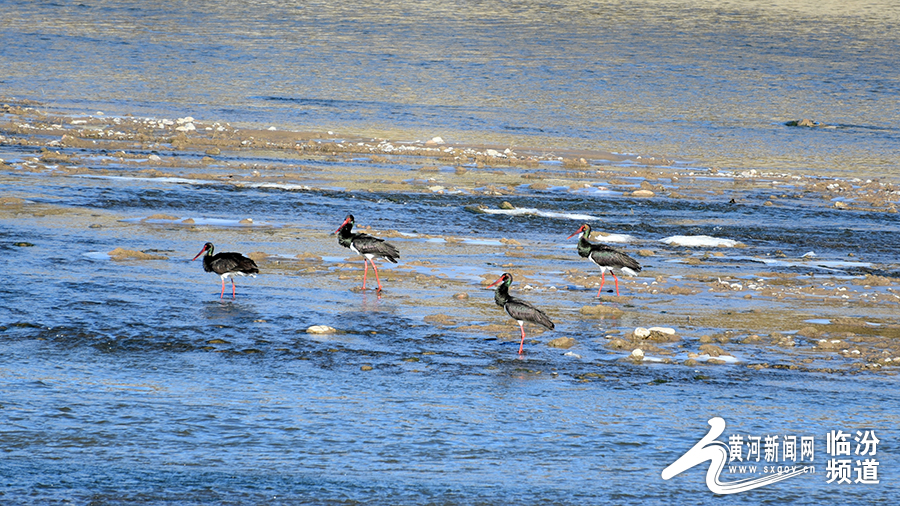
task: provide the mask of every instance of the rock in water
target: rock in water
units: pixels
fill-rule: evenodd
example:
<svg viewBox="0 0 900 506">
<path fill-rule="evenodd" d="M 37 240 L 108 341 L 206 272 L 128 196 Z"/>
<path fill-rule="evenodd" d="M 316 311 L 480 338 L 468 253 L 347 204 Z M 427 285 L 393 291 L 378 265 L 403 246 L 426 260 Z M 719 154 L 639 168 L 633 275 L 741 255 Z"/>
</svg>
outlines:
<svg viewBox="0 0 900 506">
<path fill-rule="evenodd" d="M 566 349 L 573 347 L 576 343 L 576 340 L 570 337 L 562 337 L 551 340 L 547 344 L 551 347 Z"/>
<path fill-rule="evenodd" d="M 642 339 L 646 338 L 650 336 L 650 330 L 646 328 L 641 327 L 637 327 L 633 332 L 633 336 L 636 338 Z"/>
</svg>

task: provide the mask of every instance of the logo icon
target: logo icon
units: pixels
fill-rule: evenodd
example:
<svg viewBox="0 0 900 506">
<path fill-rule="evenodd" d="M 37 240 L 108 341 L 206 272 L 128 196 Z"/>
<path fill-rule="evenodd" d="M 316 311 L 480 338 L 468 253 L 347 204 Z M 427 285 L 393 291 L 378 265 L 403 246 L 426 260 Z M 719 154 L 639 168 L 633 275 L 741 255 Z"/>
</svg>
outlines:
<svg viewBox="0 0 900 506">
<path fill-rule="evenodd" d="M 711 461 L 706 476 L 706 483 L 711 492 L 718 494 L 733 494 L 747 491 L 766 486 L 806 473 L 806 468 L 793 468 L 757 478 L 749 478 L 733 481 L 720 481 L 720 475 L 729 459 L 729 447 L 716 439 L 725 431 L 726 423 L 721 417 L 714 417 L 708 421 L 711 430 L 704 437 L 680 458 L 663 470 L 662 479 L 667 480 L 685 471 L 706 461 Z"/>
</svg>

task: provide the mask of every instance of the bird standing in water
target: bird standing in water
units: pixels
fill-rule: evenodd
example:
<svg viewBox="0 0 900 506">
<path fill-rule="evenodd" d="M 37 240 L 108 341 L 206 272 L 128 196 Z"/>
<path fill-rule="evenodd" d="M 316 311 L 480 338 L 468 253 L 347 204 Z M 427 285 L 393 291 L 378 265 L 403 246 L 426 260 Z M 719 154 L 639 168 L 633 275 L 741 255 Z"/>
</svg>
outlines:
<svg viewBox="0 0 900 506">
<path fill-rule="evenodd" d="M 355 223 L 354 218 L 352 214 L 348 214 L 342 224 L 335 232 L 338 236 L 338 241 L 340 245 L 348 248 L 356 253 L 364 256 L 365 269 L 362 289 L 365 291 L 368 266 L 370 262 L 375 272 L 379 294 L 382 290 L 377 268 L 374 262 L 374 258 L 379 257 L 394 263 L 400 258 L 400 254 L 397 248 L 381 239 L 362 233 L 352 233 L 352 229 Z"/>
<path fill-rule="evenodd" d="M 235 252 L 225 252 L 214 254 L 214 246 L 211 242 L 207 242 L 202 249 L 192 260 L 195 260 L 205 253 L 203 260 L 203 267 L 206 272 L 214 272 L 220 276 L 222 280 L 222 291 L 220 295 L 220 300 L 224 295 L 225 279 L 231 276 L 232 286 L 232 294 L 234 300 L 235 296 L 235 286 L 233 276 L 237 275 L 254 277 L 259 271 L 258 267 L 253 260 Z"/>
<path fill-rule="evenodd" d="M 634 277 L 641 269 L 639 263 L 628 255 L 615 249 L 603 244 L 589 242 L 591 231 L 590 225 L 584 224 L 574 233 L 570 235 L 567 239 L 581 233 L 577 248 L 578 254 L 582 257 L 587 258 L 601 268 L 601 284 L 596 297 L 600 297 L 605 278 L 605 273 L 608 269 L 615 279 L 616 295 L 619 296 L 618 279 L 616 275 L 616 270 Z"/>
<path fill-rule="evenodd" d="M 555 326 L 545 313 L 530 304 L 515 297 L 509 295 L 508 290 L 513 281 L 512 275 L 508 273 L 503 273 L 501 277 L 488 287 L 492 287 L 499 284 L 496 289 L 494 298 L 497 305 L 503 307 L 507 314 L 519 323 L 521 334 L 521 341 L 519 351 L 519 355 L 523 353 L 524 342 L 525 338 L 523 323 L 527 321 L 531 323 L 541 325 L 553 331 Z"/>
</svg>

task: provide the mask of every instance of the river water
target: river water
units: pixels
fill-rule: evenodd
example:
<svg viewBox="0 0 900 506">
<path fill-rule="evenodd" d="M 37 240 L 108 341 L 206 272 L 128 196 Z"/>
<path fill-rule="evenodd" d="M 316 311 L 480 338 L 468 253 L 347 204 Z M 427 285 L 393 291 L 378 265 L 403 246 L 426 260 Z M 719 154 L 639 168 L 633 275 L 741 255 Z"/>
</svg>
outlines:
<svg viewBox="0 0 900 506">
<path fill-rule="evenodd" d="M 94 110 L 156 116 L 186 116 L 320 130 L 350 129 L 394 134 L 393 138 L 443 136 L 446 140 L 521 145 L 550 149 L 575 146 L 609 151 L 657 154 L 729 167 L 767 168 L 896 176 L 900 109 L 896 54 L 900 53 L 900 7 L 888 1 L 773 2 L 569 2 L 467 2 L 464 6 L 431 2 L 159 2 L 13 2 L 5 5 L 2 26 L 4 94 L 47 100 L 89 113 Z M 840 127 L 832 130 L 786 131 L 783 122 L 805 118 Z"/>
<path fill-rule="evenodd" d="M 891 503 L 898 495 L 898 297 L 900 227 L 891 186 L 898 180 L 898 7 L 891 2 L 660 2 L 214 2 L 0 2 L 0 99 L 44 112 L 8 109 L 0 119 L 0 250 L 4 255 L 0 338 L 0 501 L 6 504 L 628 504 Z M 749 492 L 718 498 L 705 485 L 707 461 L 668 481 L 659 474 L 705 435 L 716 415 L 728 422 L 724 435 L 815 437 L 815 472 Z M 572 233 L 586 220 L 643 264 L 641 276 L 620 282 L 623 296 L 595 300 L 597 270 L 576 255 Z M 402 250 L 397 266 L 378 261 L 385 293 L 360 292 L 362 262 L 338 245 L 333 233 L 348 212 Z M 877 433 L 880 484 L 853 483 L 864 457 L 852 455 L 851 483 L 828 483 L 826 434 L 836 430 Z M 528 151 L 539 161 L 526 165 L 366 151 L 375 137 L 399 144 L 436 137 L 454 145 Z M 202 141 L 186 146 L 96 132 L 138 129 L 143 121 L 190 117 L 243 140 L 212 153 Z M 517 356 L 519 330 L 483 288 L 506 270 L 517 276 L 511 291 L 549 312 L 557 329 L 542 333 L 528 325 L 524 356 Z M 237 280 L 237 297 L 220 299 L 220 281 L 190 260 L 206 242 L 256 257 L 261 275 Z M 634 327 L 674 327 L 679 339 L 641 344 L 648 360 L 630 360 Z M 310 152 L 275 146 L 284 131 L 306 131 L 336 149 Z M 144 252 L 159 259 L 116 259 L 115 248 Z M 830 127 L 792 128 L 784 123 L 805 117 Z M 547 346 L 557 336 L 576 339 L 572 349 Z M 629 196 L 644 183 L 658 194 L 650 199 Z M 337 334 L 308 334 L 311 325 L 332 325 Z M 587 157 L 585 165 L 556 159 L 574 153 Z M 758 475 L 724 472 L 725 482 Z M 590 315 L 595 308 L 611 308 L 603 319 Z"/>
</svg>

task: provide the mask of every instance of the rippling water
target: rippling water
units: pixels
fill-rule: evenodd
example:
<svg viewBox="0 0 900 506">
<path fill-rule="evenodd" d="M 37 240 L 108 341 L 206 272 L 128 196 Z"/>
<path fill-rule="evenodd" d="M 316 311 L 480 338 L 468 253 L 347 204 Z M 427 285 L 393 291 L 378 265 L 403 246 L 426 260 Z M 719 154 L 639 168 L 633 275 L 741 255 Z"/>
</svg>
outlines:
<svg viewBox="0 0 900 506">
<path fill-rule="evenodd" d="M 393 133 L 396 138 L 441 135 L 452 141 L 471 141 L 553 148 L 572 147 L 653 154 L 727 167 L 787 169 L 811 172 L 896 176 L 900 139 L 895 120 L 900 114 L 896 53 L 900 53 L 900 12 L 894 1 L 819 2 L 808 8 L 801 2 L 567 2 L 472 2 L 465 5 L 425 2 L 243 2 L 135 4 L 118 0 L 80 3 L 6 3 L 0 33 L 4 48 L 0 60 L 6 68 L 0 88 L 6 94 L 69 104 L 74 110 L 203 117 L 286 127 Z M 789 130 L 783 123 L 808 117 L 837 129 Z"/>
<path fill-rule="evenodd" d="M 0 232 L 4 282 L 0 289 L 0 502 L 11 504 L 228 503 L 402 504 L 887 503 L 897 496 L 897 376 L 746 368 L 745 363 L 789 364 L 817 355 L 799 335 L 796 353 L 765 345 L 737 347 L 743 364 L 723 366 L 635 365 L 607 347 L 604 335 L 658 322 L 677 325 L 690 345 L 739 323 L 685 323 L 711 309 L 784 314 L 780 329 L 795 332 L 805 318 L 867 317 L 888 328 L 896 322 L 896 306 L 797 303 L 701 292 L 686 298 L 638 295 L 616 322 L 585 319 L 578 312 L 596 289 L 568 288 L 564 270 L 586 267 L 565 237 L 587 217 L 635 238 L 627 249 L 654 248 L 636 285 L 659 276 L 707 278 L 726 271 L 745 281 L 764 269 L 798 276 L 805 283 L 875 274 L 897 277 L 898 220 L 895 213 L 838 212 L 805 197 L 767 208 L 761 202 L 803 189 L 762 183 L 694 199 L 635 200 L 562 188 L 497 196 L 419 192 L 346 189 L 334 174 L 390 173 L 398 180 L 422 177 L 417 161 L 340 158 L 283 159 L 265 152 L 228 150 L 210 170 L 247 178 L 254 163 L 322 182 L 304 190 L 189 179 L 195 168 L 165 167 L 181 179 L 151 178 L 88 148 L 92 174 L 31 173 L 39 148 L 0 142 L 0 157 L 13 166 L 0 176 L 1 196 L 20 196 L 40 210 L 5 214 Z M 527 146 L 539 152 L 578 148 L 664 155 L 687 165 L 896 179 L 898 10 L 891 2 L 775 3 L 633 2 L 312 3 L 306 2 L 159 2 L 152 5 L 100 1 L 76 3 L 0 3 L 0 95 L 43 101 L 67 112 L 197 117 L 288 129 L 336 130 L 408 139 L 440 135 L 449 141 Z M 705 434 L 712 416 L 726 418 L 726 435 L 815 435 L 817 473 L 728 498 L 714 497 L 704 485 L 706 463 L 667 482 L 659 474 Z M 479 283 L 484 273 L 527 269 L 544 286 L 517 292 L 553 313 L 558 329 L 527 342 L 525 358 L 516 358 L 517 340 L 500 339 L 490 323 L 518 332 Z M 351 210 L 361 224 L 400 231 L 401 265 L 382 269 L 385 296 L 355 292 L 359 268 L 329 234 Z M 879 435 L 880 485 L 825 483 L 825 433 L 873 428 Z M 189 260 L 208 239 L 221 251 L 266 252 L 258 279 L 237 279 L 237 300 L 219 300 L 220 281 Z M 702 266 L 683 265 L 683 250 L 658 241 L 676 235 L 727 237 L 748 246 Z M 117 246 L 164 255 L 166 260 L 119 263 L 106 255 Z M 504 200 L 544 214 L 476 214 L 465 209 L 481 203 L 495 208 Z M 578 358 L 544 344 L 558 335 L 576 337 Z M 782 123 L 806 116 L 838 128 L 793 130 Z M 305 333 L 314 324 L 332 325 L 343 333 L 319 337 Z M 525 242 L 527 255 L 500 248 L 499 237 Z M 436 312 L 459 322 L 445 327 L 423 320 Z M 566 178 L 567 168 L 544 163 L 549 178 Z M 639 185 L 639 181 L 600 181 L 613 188 Z M 164 157 L 200 157 L 160 148 Z M 163 212 L 176 219 L 143 220 Z M 237 225 L 249 215 L 257 226 Z"/>
</svg>

